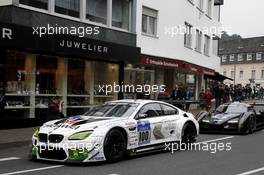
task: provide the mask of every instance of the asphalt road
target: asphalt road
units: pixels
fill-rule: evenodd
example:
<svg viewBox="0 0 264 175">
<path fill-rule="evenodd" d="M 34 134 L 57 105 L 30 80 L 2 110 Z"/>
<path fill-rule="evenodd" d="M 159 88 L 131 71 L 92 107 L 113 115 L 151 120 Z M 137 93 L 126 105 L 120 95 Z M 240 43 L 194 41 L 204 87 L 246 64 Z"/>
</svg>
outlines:
<svg viewBox="0 0 264 175">
<path fill-rule="evenodd" d="M 203 147 L 203 150 L 182 151 L 170 152 L 165 152 L 147 155 L 143 155 L 135 157 L 116 163 L 85 164 L 81 165 L 65 164 L 45 162 L 36 162 L 30 161 L 27 157 L 29 150 L 29 146 L 10 147 L 0 150 L 0 175 L 23 174 L 37 174 L 42 175 L 46 174 L 53 175 L 71 175 L 75 174 L 82 175 L 107 175 L 111 174 L 130 175 L 161 175 L 174 175 L 178 174 L 183 175 L 235 175 L 264 174 L 264 133 L 262 130 L 251 135 L 246 136 L 236 135 L 232 136 L 228 135 L 199 135 L 198 142 L 203 142 L 203 145 L 209 145 L 208 147 Z M 228 151 L 221 148 L 222 151 L 218 150 L 215 154 L 215 147 L 211 147 L 210 145 L 211 145 L 229 144 L 232 149 Z"/>
</svg>

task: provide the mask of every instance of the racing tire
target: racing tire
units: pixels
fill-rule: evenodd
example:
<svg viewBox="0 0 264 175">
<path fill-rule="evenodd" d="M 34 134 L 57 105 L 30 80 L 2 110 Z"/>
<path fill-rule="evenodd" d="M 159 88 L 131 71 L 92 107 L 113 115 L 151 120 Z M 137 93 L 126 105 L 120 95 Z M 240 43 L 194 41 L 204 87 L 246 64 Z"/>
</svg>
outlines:
<svg viewBox="0 0 264 175">
<path fill-rule="evenodd" d="M 127 151 L 126 148 L 126 139 L 124 135 L 118 130 L 115 129 L 110 131 L 109 132 L 106 137 L 104 143 L 104 153 L 105 157 L 108 162 L 117 162 L 121 160 L 125 157 Z"/>
<path fill-rule="evenodd" d="M 196 127 L 193 125 L 195 124 L 187 123 L 183 126 L 182 133 L 182 137 L 181 142 L 187 144 L 194 143 L 196 140 L 196 134 L 197 136 Z"/>
<path fill-rule="evenodd" d="M 254 132 L 256 125 L 256 118 L 253 116 L 251 116 L 247 126 L 246 132 L 243 134 L 249 135 L 247 134 L 252 134 Z"/>
</svg>

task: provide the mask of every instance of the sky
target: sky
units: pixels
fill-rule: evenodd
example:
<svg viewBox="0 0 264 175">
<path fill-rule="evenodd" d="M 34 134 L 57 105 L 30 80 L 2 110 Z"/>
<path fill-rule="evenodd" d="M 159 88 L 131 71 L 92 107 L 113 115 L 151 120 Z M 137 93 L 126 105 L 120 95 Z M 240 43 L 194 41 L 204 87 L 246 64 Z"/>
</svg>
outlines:
<svg viewBox="0 0 264 175">
<path fill-rule="evenodd" d="M 231 33 L 228 34 L 238 34 L 245 38 L 259 36 L 264 36 L 264 0 L 224 0 L 224 4 L 221 9 L 221 22 L 223 26 L 227 28 L 227 27 L 231 29 Z"/>
</svg>

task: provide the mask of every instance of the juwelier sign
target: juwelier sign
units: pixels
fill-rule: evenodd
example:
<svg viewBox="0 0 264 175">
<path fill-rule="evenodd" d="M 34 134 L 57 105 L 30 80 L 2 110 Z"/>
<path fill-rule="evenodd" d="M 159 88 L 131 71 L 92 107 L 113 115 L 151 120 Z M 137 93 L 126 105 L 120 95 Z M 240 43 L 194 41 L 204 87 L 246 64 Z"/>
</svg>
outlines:
<svg viewBox="0 0 264 175">
<path fill-rule="evenodd" d="M 13 49 L 21 49 L 38 51 L 42 52 L 55 53 L 66 55 L 82 56 L 95 59 L 110 59 L 122 61 L 139 62 L 140 58 L 140 48 L 122 45 L 92 39 L 86 38 L 81 38 L 77 36 L 71 35 L 46 35 L 42 37 L 36 36 L 38 35 L 33 35 L 33 28 L 29 27 L 14 25 L 0 23 L 0 46 Z"/>
</svg>

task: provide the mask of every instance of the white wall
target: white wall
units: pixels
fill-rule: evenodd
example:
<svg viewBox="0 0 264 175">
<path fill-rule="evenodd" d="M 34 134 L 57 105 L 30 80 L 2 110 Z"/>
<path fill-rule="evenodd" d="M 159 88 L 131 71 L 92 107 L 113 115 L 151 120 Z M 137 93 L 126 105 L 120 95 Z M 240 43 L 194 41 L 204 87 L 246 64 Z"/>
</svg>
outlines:
<svg viewBox="0 0 264 175">
<path fill-rule="evenodd" d="M 194 6 L 186 0 L 168 0 L 164 1 L 160 0 L 138 0 L 137 11 L 137 31 L 138 37 L 137 42 L 137 46 L 141 48 L 143 54 L 153 55 L 163 57 L 176 59 L 183 60 L 219 71 L 220 71 L 220 58 L 212 54 L 212 40 L 211 42 L 210 57 L 204 55 L 199 53 L 194 50 L 195 46 L 195 34 L 192 39 L 193 43 L 192 46 L 193 50 L 188 48 L 184 47 L 184 35 L 177 35 L 173 37 L 167 34 L 166 33 L 165 27 L 173 27 L 181 25 L 184 26 L 185 21 L 189 23 L 195 27 L 208 27 L 212 26 L 221 27 L 220 23 L 208 18 L 205 13 L 201 14 L 201 12 L 196 8 L 198 0 L 194 0 Z M 158 10 L 158 34 L 157 38 L 153 37 L 146 36 L 141 34 L 142 12 L 142 5 L 153 9 Z M 204 0 L 204 12 L 206 8 L 206 0 Z M 203 37 L 202 46 L 202 50 L 203 52 L 204 39 Z M 214 13 L 214 9 L 212 6 L 212 16 Z"/>
<path fill-rule="evenodd" d="M 12 5 L 10 4 L 12 4 L 12 0 L 0 0 L 0 6 Z"/>
</svg>

